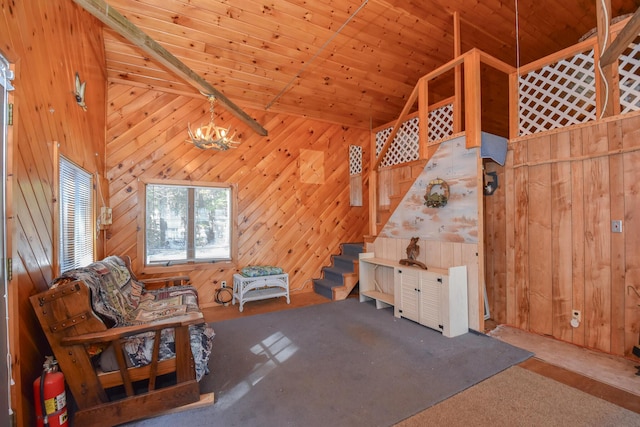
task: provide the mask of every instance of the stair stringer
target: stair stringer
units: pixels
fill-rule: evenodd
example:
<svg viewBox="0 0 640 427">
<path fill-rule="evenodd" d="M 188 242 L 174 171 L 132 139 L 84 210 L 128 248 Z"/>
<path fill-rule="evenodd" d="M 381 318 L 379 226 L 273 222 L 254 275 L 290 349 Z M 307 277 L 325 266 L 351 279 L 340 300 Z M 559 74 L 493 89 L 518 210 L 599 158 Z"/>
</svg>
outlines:
<svg viewBox="0 0 640 427">
<path fill-rule="evenodd" d="M 332 300 L 337 301 L 346 299 L 351 292 L 359 282 L 359 262 L 354 260 L 354 273 L 347 273 L 343 274 L 343 286 L 337 287 L 332 288 L 333 296 Z"/>
</svg>

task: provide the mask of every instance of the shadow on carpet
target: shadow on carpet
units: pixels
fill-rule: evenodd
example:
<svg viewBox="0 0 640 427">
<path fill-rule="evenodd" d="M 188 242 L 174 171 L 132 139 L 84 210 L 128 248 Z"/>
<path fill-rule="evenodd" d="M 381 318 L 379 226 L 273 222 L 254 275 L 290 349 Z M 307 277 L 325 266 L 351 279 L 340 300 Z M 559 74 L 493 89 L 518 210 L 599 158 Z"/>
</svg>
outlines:
<svg viewBox="0 0 640 427">
<path fill-rule="evenodd" d="M 484 335 L 470 333 L 454 338 L 446 338 L 440 333 L 407 320 L 394 318 L 392 309 L 377 310 L 373 304 L 347 300 L 213 323 L 216 335 L 209 365 L 212 372 L 201 381 L 201 392 L 215 392 L 215 402 L 212 406 L 131 423 L 130 426 L 184 425 L 189 427 L 204 426 L 390 426 L 460 392 L 489 377 L 529 358 L 531 353 Z"/>
</svg>

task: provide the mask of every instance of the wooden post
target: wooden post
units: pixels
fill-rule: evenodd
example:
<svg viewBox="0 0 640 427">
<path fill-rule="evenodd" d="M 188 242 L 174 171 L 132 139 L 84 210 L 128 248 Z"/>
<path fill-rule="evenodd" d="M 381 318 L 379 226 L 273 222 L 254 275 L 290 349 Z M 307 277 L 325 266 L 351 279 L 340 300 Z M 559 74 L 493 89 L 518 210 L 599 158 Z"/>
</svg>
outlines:
<svg viewBox="0 0 640 427">
<path fill-rule="evenodd" d="M 428 147 L 429 139 L 428 141 L 429 127 L 429 113 L 428 90 L 428 82 L 425 78 L 420 79 L 418 84 L 419 88 L 418 100 L 419 122 L 419 158 L 424 159 L 428 158 Z"/>
<path fill-rule="evenodd" d="M 370 162 L 371 168 L 369 172 L 369 181 L 368 185 L 369 195 L 369 228 L 371 236 L 377 236 L 377 215 L 378 185 L 376 159 L 376 135 L 372 131 L 371 135 L 370 152 Z"/>
<path fill-rule="evenodd" d="M 454 73 L 454 91 L 453 114 L 453 133 L 455 134 L 462 131 L 462 66 L 456 65 Z M 459 12 L 455 11 L 453 16 L 454 22 L 454 58 L 458 58 L 461 54 L 461 47 L 460 24 Z"/>
<path fill-rule="evenodd" d="M 475 49 L 472 50 L 464 56 L 464 69 L 465 77 L 464 81 L 465 109 L 466 148 L 480 147 L 481 143 L 481 92 L 480 69 L 480 53 Z"/>
<path fill-rule="evenodd" d="M 484 194 L 483 189 L 484 183 L 483 160 L 480 155 L 480 150 L 477 150 L 477 156 L 476 163 L 477 167 L 476 180 L 477 195 L 478 217 L 478 222 L 477 226 L 478 236 L 477 254 L 476 261 L 478 265 L 477 286 L 477 294 L 468 296 L 471 298 L 477 298 L 478 304 L 478 319 L 479 331 L 484 331 L 484 306 L 485 308 L 484 292 L 486 285 L 485 249 L 487 244 L 485 240 L 485 219 Z"/>
<path fill-rule="evenodd" d="M 519 137 L 519 112 L 520 108 L 519 101 L 520 94 L 519 93 L 519 69 L 509 75 L 509 138 L 512 139 Z"/>
</svg>

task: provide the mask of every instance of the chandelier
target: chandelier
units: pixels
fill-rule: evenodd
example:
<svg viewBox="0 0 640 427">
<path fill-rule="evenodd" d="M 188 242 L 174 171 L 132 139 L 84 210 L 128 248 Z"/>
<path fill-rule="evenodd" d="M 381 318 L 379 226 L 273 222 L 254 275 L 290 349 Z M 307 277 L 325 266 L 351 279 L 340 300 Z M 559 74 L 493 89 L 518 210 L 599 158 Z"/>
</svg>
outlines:
<svg viewBox="0 0 640 427">
<path fill-rule="evenodd" d="M 229 137 L 229 132 L 230 128 L 225 129 L 225 128 L 215 125 L 214 120 L 214 106 L 215 98 L 212 94 L 207 96 L 210 106 L 210 120 L 208 124 L 199 127 L 194 132 L 191 130 L 190 123 L 188 123 L 188 132 L 190 139 L 186 142 L 190 142 L 200 149 L 214 149 L 224 151 L 230 148 L 236 148 L 239 144 L 239 142 L 233 140 L 235 133 Z"/>
</svg>

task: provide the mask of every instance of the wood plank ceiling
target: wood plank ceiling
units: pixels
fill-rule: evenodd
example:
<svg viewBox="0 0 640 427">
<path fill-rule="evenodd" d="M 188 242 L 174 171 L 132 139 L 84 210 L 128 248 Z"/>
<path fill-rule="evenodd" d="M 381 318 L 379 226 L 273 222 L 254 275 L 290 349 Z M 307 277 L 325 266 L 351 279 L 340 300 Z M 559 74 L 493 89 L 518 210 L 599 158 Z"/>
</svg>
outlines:
<svg viewBox="0 0 640 427">
<path fill-rule="evenodd" d="M 476 47 L 512 65 L 517 66 L 516 25 L 516 3 L 518 8 L 519 64 L 525 64 L 574 44 L 596 24 L 596 0 L 482 0 L 313 0 L 106 0 L 110 4 L 240 107 L 299 115 L 362 128 L 375 127 L 396 119 L 418 79 L 453 58 L 453 13 L 458 12 L 460 17 L 462 53 Z M 112 30 L 104 28 L 108 80 L 200 97 L 195 90 Z M 640 2 L 636 0 L 611 0 L 613 18 L 636 11 Z M 431 103 L 451 95 L 446 88 L 434 93 Z"/>
</svg>

